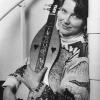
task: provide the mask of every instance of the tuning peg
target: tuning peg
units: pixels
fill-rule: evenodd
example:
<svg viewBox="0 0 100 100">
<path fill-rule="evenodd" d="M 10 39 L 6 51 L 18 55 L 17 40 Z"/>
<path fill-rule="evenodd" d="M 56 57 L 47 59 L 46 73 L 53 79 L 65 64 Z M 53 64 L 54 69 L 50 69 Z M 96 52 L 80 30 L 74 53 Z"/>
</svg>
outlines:
<svg viewBox="0 0 100 100">
<path fill-rule="evenodd" d="M 43 10 L 47 10 L 50 11 L 50 8 L 43 8 Z"/>
</svg>

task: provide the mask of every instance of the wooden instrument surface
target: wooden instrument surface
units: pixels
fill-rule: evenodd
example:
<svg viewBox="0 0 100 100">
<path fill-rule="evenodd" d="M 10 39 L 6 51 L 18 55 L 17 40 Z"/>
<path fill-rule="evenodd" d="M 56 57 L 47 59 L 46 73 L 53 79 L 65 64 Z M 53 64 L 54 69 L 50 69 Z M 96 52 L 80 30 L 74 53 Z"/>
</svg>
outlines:
<svg viewBox="0 0 100 100">
<path fill-rule="evenodd" d="M 58 32 L 55 26 L 56 18 L 58 16 L 56 16 L 60 6 L 60 1 L 58 0 L 54 0 L 53 4 L 51 6 L 50 11 L 46 25 L 43 26 L 43 27 L 38 33 L 33 40 L 32 43 L 30 51 L 30 65 L 32 69 L 33 70 L 37 72 L 37 73 L 46 66 L 47 68 L 48 66 L 48 69 L 45 75 L 47 77 L 43 79 L 46 80 L 44 79 L 48 80 L 48 74 L 50 69 L 56 58 L 59 51 L 59 48 L 60 44 Z"/>
<path fill-rule="evenodd" d="M 51 38 L 48 50 L 46 60 L 44 66 L 45 68 L 45 66 L 49 68 L 48 69 L 46 75 L 44 76 L 48 77 L 47 73 L 48 74 L 50 69 L 56 58 L 59 51 L 60 44 L 59 35 L 57 30 L 55 26 L 54 27 L 53 32 Z M 37 34 L 33 40 L 31 45 L 30 54 L 30 63 L 32 70 L 35 70 L 38 57 L 40 49 L 41 43 L 43 38 L 46 25 L 43 26 L 43 27 Z M 46 79 L 47 81 L 47 78 Z"/>
</svg>

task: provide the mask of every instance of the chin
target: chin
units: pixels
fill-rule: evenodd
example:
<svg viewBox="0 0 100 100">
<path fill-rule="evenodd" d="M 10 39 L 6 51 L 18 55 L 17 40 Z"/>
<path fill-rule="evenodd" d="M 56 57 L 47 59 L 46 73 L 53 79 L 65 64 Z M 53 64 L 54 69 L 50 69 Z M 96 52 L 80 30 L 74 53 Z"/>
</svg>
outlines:
<svg viewBox="0 0 100 100">
<path fill-rule="evenodd" d="M 59 31 L 61 36 L 67 36 L 68 34 L 68 36 L 72 33 L 69 31 L 67 31 L 63 29 L 59 29 L 61 30 Z"/>
</svg>

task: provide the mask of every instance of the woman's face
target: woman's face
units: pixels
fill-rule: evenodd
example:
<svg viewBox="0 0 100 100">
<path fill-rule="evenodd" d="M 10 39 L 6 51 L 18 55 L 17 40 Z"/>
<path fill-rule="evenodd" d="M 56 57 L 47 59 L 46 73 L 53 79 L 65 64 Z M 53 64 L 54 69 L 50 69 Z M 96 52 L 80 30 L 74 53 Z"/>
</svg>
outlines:
<svg viewBox="0 0 100 100">
<path fill-rule="evenodd" d="M 79 33 L 83 24 L 83 20 L 78 18 L 75 14 L 74 11 L 74 7 L 75 9 L 76 3 L 72 0 L 65 0 L 65 1 L 62 7 L 58 13 L 57 24 L 56 24 L 59 30 L 60 34 L 62 37 L 66 37 L 76 35 Z"/>
</svg>

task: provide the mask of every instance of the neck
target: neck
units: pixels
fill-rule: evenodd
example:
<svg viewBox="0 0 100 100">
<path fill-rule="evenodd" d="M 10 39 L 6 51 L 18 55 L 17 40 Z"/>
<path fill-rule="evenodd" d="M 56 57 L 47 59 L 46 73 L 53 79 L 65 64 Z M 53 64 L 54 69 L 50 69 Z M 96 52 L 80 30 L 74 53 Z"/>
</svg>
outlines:
<svg viewBox="0 0 100 100">
<path fill-rule="evenodd" d="M 61 37 L 61 41 L 64 42 L 68 43 L 72 43 L 80 41 L 83 42 L 81 43 L 85 42 L 83 35 L 84 34 L 79 34 L 81 35 L 77 35 L 68 37 Z"/>
<path fill-rule="evenodd" d="M 60 35 L 61 38 L 66 40 L 67 39 L 77 38 L 84 35 L 81 33 L 80 35 L 80 33 L 76 35 L 66 36 L 64 36 Z"/>
</svg>

